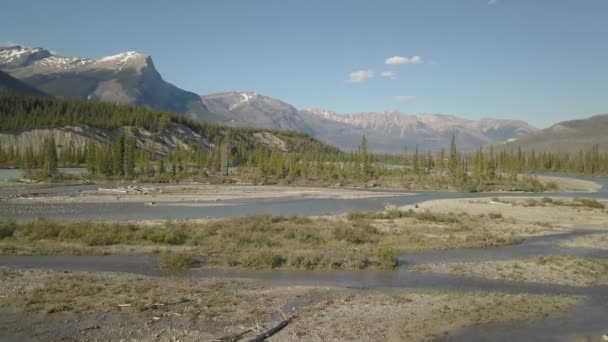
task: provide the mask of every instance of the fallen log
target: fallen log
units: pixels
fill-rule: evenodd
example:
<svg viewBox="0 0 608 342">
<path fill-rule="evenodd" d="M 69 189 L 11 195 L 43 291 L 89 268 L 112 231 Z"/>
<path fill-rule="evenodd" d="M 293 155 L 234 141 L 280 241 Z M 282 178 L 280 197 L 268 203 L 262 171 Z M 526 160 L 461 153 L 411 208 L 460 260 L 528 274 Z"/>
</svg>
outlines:
<svg viewBox="0 0 608 342">
<path fill-rule="evenodd" d="M 251 329 L 246 329 L 246 330 L 240 333 L 232 335 L 221 337 L 212 341 L 213 342 L 236 342 L 243 338 L 245 335 L 251 331 Z"/>
<path fill-rule="evenodd" d="M 289 324 L 296 318 L 296 315 L 294 315 L 281 322 L 274 327 L 267 330 L 261 334 L 260 334 L 256 336 L 251 339 L 247 340 L 247 342 L 263 342 L 263 341 L 279 332 Z"/>
</svg>

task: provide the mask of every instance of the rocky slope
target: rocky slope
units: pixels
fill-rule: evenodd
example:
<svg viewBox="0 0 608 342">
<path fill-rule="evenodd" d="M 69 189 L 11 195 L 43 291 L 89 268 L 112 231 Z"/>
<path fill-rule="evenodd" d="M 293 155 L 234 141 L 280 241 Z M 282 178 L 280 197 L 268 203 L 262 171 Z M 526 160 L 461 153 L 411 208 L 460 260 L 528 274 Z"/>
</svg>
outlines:
<svg viewBox="0 0 608 342">
<path fill-rule="evenodd" d="M 236 126 L 294 130 L 306 132 L 321 140 L 347 150 L 352 150 L 358 147 L 362 136 L 366 135 L 370 150 L 381 152 L 401 152 L 407 145 L 411 151 L 417 143 L 423 150 L 436 150 L 449 145 L 452 134 L 456 135 L 459 146 L 468 149 L 476 148 L 481 145 L 501 143 L 507 140 L 537 131 L 537 129 L 522 121 L 510 120 L 482 119 L 477 121 L 464 119 L 449 115 L 428 114 L 416 115 L 409 115 L 399 112 L 373 112 L 343 115 L 327 110 L 319 109 L 299 110 L 284 102 L 254 93 L 228 92 L 204 96 L 203 101 L 208 108 L 222 118 L 220 122 Z"/>
<path fill-rule="evenodd" d="M 13 77 L 6 73 L 0 71 L 0 90 L 5 90 L 28 94 L 33 95 L 43 95 L 42 92 L 27 84 Z"/>
<path fill-rule="evenodd" d="M 204 119 L 208 113 L 199 96 L 193 93 L 178 88 L 164 80 L 156 69 L 150 56 L 132 51 L 102 58 L 87 58 L 58 56 L 45 49 L 15 46 L 0 48 L 0 70 L 52 96 L 69 97 L 118 103 L 136 104 L 169 111 L 187 114 L 192 117 Z"/>
<path fill-rule="evenodd" d="M 520 147 L 524 150 L 534 150 L 538 152 L 547 151 L 555 151 L 576 153 L 581 150 L 588 151 L 595 145 L 599 146 L 601 151 L 608 149 L 608 113 L 594 116 L 584 119 L 561 122 L 539 132 L 510 140 L 503 148 L 512 149 Z"/>
</svg>

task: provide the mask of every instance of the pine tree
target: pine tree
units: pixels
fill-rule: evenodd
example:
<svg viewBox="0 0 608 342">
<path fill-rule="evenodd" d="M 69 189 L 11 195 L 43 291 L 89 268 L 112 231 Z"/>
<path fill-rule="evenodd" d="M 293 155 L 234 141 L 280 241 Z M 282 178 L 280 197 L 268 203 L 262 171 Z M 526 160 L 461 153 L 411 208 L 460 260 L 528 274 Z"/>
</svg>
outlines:
<svg viewBox="0 0 608 342">
<path fill-rule="evenodd" d="M 92 136 L 87 143 L 86 148 L 86 163 L 87 169 L 89 174 L 94 175 L 98 174 L 97 163 L 97 144 L 94 138 Z"/>
<path fill-rule="evenodd" d="M 420 162 L 419 151 L 419 147 L 417 143 L 416 145 L 415 152 L 412 163 L 413 163 L 413 170 L 416 175 L 420 175 L 421 173 Z"/>
<path fill-rule="evenodd" d="M 135 170 L 136 148 L 136 141 L 135 137 L 131 136 L 126 140 L 126 143 L 124 153 L 124 174 L 126 178 L 131 179 L 135 177 Z"/>
<path fill-rule="evenodd" d="M 368 153 L 367 140 L 365 135 L 362 136 L 361 147 L 361 151 L 363 166 L 363 174 L 365 178 L 369 177 L 371 174 L 371 165 L 369 155 Z"/>
<path fill-rule="evenodd" d="M 448 172 L 451 177 L 455 181 L 457 177 L 459 160 L 458 155 L 457 146 L 456 148 L 455 137 L 453 133 L 452 135 L 450 149 L 450 153 L 448 163 Z"/>
<path fill-rule="evenodd" d="M 43 145 L 44 157 L 44 171 L 46 176 L 50 177 L 54 176 L 58 174 L 58 162 L 57 149 L 54 137 L 52 136 L 49 138 L 47 138 Z"/>
<path fill-rule="evenodd" d="M 125 139 L 123 134 L 119 133 L 115 138 L 113 143 L 112 150 L 112 174 L 115 176 L 124 176 L 124 157 Z"/>
</svg>

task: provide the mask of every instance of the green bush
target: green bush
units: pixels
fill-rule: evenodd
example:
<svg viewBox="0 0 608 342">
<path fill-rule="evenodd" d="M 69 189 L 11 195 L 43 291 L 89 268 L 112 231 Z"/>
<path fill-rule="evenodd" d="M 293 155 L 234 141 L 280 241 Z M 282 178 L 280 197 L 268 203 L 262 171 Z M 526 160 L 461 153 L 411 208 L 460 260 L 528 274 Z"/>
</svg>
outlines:
<svg viewBox="0 0 608 342">
<path fill-rule="evenodd" d="M 335 240 L 341 241 L 345 241 L 352 244 L 361 244 L 375 241 L 379 232 L 377 229 L 368 223 L 364 222 L 354 222 L 351 227 L 344 224 L 340 224 L 333 229 L 332 233 Z"/>
<path fill-rule="evenodd" d="M 162 253 L 159 259 L 159 264 L 161 268 L 166 269 L 181 269 L 194 267 L 199 264 L 198 260 L 189 254 L 170 251 Z"/>
<path fill-rule="evenodd" d="M 386 246 L 381 246 L 376 250 L 376 255 L 378 266 L 383 269 L 393 269 L 398 266 L 398 255 L 397 251 L 393 248 Z"/>
<path fill-rule="evenodd" d="M 488 214 L 489 218 L 494 219 L 503 219 L 503 217 L 502 213 L 498 212 L 492 212 Z"/>
<path fill-rule="evenodd" d="M 605 205 L 602 203 L 594 199 L 582 198 L 577 198 L 573 201 L 580 203 L 581 206 L 589 208 L 601 209 L 605 209 Z"/>
<path fill-rule="evenodd" d="M 17 228 L 17 225 L 12 221 L 0 221 L 0 239 L 4 239 L 7 238 L 12 237 Z"/>
<path fill-rule="evenodd" d="M 268 269 L 272 269 L 280 267 L 284 265 L 287 260 L 281 255 L 269 252 L 259 252 L 252 255 L 247 255 L 240 259 L 239 265 L 247 268 Z"/>
</svg>

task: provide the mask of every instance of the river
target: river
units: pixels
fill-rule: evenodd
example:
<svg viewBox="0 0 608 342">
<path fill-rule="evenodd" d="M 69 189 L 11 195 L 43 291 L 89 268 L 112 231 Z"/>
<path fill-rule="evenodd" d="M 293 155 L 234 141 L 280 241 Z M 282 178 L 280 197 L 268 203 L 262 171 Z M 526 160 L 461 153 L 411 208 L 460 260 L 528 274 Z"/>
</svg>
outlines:
<svg viewBox="0 0 608 342">
<path fill-rule="evenodd" d="M 273 284 L 370 288 L 419 288 L 445 290 L 478 290 L 514 293 L 530 293 L 578 295 L 584 298 L 575 308 L 567 312 L 554 314 L 542 320 L 483 325 L 456 332 L 440 340 L 453 341 L 546 341 L 599 340 L 599 336 L 608 332 L 608 286 L 579 287 L 467 278 L 454 275 L 443 275 L 409 271 L 407 266 L 411 264 L 442 262 L 506 260 L 536 256 L 565 254 L 608 259 L 608 252 L 594 249 L 560 247 L 560 241 L 596 232 L 582 229 L 572 232 L 531 238 L 518 245 L 484 249 L 464 249 L 401 255 L 400 266 L 396 271 L 297 271 L 280 270 L 262 271 L 199 268 L 187 271 L 187 276 L 255 279 Z M 386 204 L 403 205 L 438 199 L 507 196 L 521 196 L 522 194 L 508 194 L 441 192 L 428 192 L 390 197 L 359 199 L 273 199 L 261 201 L 227 201 L 212 207 L 199 206 L 195 207 L 146 207 L 143 203 L 93 204 L 62 204 L 62 214 L 53 213 L 53 207 L 42 207 L 46 212 L 35 212 L 41 207 L 31 207 L 34 211 L 27 212 L 27 204 L 22 208 L 23 212 L 12 217 L 18 219 L 30 219 L 41 215 L 53 218 L 72 219 L 159 219 L 212 217 L 229 217 L 265 213 L 281 215 L 315 215 L 360 210 L 368 211 L 382 209 Z M 159 267 L 155 255 L 111 255 L 107 256 L 0 256 L 0 266 L 9 266 L 22 268 L 45 268 L 78 271 L 124 272 L 158 276 L 166 275 Z M 99 186 L 78 185 L 74 186 L 5 188 L 0 190 L 0 196 L 9 196 L 16 193 L 41 192 L 63 192 L 76 193 L 93 189 Z M 544 193 L 537 196 L 589 197 L 604 199 L 608 198 L 608 180 L 603 178 L 577 177 L 598 182 L 603 186 L 597 193 Z M 1 203 L 0 215 L 5 208 L 6 203 Z"/>
</svg>

